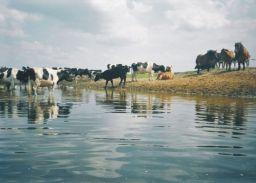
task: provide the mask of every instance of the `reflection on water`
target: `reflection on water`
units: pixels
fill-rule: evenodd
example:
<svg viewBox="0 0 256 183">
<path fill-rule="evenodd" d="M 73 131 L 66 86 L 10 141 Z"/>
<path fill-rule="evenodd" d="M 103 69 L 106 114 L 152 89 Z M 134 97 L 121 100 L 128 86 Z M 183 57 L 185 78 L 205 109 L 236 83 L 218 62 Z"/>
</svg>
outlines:
<svg viewBox="0 0 256 183">
<path fill-rule="evenodd" d="M 154 114 L 158 114 L 169 113 L 171 110 L 171 96 L 160 94 L 159 95 L 155 94 L 154 95 L 150 94 L 147 95 L 139 93 L 132 93 L 126 94 L 126 90 L 121 90 L 115 93 L 114 94 L 114 90 L 105 90 L 105 96 L 100 95 L 96 95 L 96 100 L 97 104 L 101 105 L 107 109 L 109 110 L 106 112 L 117 113 L 127 113 L 136 114 L 136 117 L 146 117 L 144 118 L 152 117 L 153 114 L 154 116 L 155 117 L 163 117 L 160 115 L 154 115 Z"/>
<path fill-rule="evenodd" d="M 22 182 L 41 182 L 46 180 L 50 182 L 195 182 L 201 181 L 208 182 L 255 182 L 256 178 L 256 123 L 256 101 L 251 99 L 237 99 L 218 97 L 185 97 L 156 93 L 127 92 L 123 90 L 108 90 L 98 91 L 82 90 L 74 88 L 68 88 L 61 90 L 57 90 L 52 94 L 42 91 L 37 97 L 28 95 L 24 92 L 16 91 L 12 93 L 0 91 L 0 181 L 4 182 L 18 180 Z"/>
<path fill-rule="evenodd" d="M 25 95 L 21 97 L 14 95 L 8 95 L 10 94 L 4 95 L 5 94 L 1 95 L 3 96 L 2 100 L 0 100 L 0 118 L 8 118 L 27 117 L 28 122 L 31 123 L 40 123 L 60 117 L 66 117 L 70 114 L 70 110 L 72 106 L 72 103 L 58 103 L 55 101 L 55 97 L 52 95 L 47 95 L 36 97 L 38 96 L 28 96 L 28 97 Z"/>
</svg>

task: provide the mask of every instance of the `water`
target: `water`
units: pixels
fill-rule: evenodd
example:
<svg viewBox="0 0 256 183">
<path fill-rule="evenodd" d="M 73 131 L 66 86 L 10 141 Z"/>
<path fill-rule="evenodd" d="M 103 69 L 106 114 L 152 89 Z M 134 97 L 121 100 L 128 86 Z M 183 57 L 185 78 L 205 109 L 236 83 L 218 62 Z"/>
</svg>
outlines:
<svg viewBox="0 0 256 183">
<path fill-rule="evenodd" d="M 41 91 L 37 97 L 29 96 L 24 92 L 16 91 L 11 94 L 0 90 L 0 182 L 113 182 L 244 182 L 256 182 L 256 101 L 251 99 L 242 99 L 203 97 L 185 97 L 162 94 L 131 93 L 123 91 L 98 91 L 67 89 L 65 90 L 55 90 L 54 94 L 50 94 L 46 91 Z"/>
</svg>

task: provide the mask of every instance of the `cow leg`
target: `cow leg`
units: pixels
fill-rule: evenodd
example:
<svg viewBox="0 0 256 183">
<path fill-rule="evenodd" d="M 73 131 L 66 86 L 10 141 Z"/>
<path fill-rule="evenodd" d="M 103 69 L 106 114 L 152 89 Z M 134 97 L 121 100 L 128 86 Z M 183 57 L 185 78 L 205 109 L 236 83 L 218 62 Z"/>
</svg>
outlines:
<svg viewBox="0 0 256 183">
<path fill-rule="evenodd" d="M 111 79 L 112 88 L 114 88 L 113 81 L 113 79 Z"/>
<path fill-rule="evenodd" d="M 11 84 L 11 83 L 6 83 L 6 87 L 9 92 Z"/>
<path fill-rule="evenodd" d="M 148 73 L 148 78 L 150 82 L 151 80 L 151 73 Z"/>
<path fill-rule="evenodd" d="M 199 71 L 199 67 L 197 70 L 197 74 L 201 73 Z"/>
<path fill-rule="evenodd" d="M 238 62 L 238 69 L 239 71 L 241 67 L 240 64 L 242 63 Z"/>
<path fill-rule="evenodd" d="M 33 92 L 36 97 L 37 95 L 37 87 L 33 87 Z"/>
<path fill-rule="evenodd" d="M 137 82 L 137 72 L 134 72 L 133 75 L 133 80 L 131 80 Z"/>
<path fill-rule="evenodd" d="M 108 80 L 106 80 L 105 87 L 104 86 L 105 90 L 108 84 Z"/>
<path fill-rule="evenodd" d="M 15 89 L 15 85 L 13 77 L 11 80 L 11 90 L 14 90 Z"/>
<path fill-rule="evenodd" d="M 243 70 L 245 70 L 245 62 L 243 62 Z"/>
<path fill-rule="evenodd" d="M 124 83 L 124 87 L 126 83 L 126 75 L 123 79 Z"/>
<path fill-rule="evenodd" d="M 121 76 L 119 86 L 121 86 L 123 79 Z"/>
</svg>

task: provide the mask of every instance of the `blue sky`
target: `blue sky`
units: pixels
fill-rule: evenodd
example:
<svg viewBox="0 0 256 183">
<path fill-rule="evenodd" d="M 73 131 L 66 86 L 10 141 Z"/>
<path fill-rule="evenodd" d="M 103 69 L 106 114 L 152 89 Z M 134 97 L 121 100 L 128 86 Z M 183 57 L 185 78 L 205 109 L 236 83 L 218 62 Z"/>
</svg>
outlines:
<svg viewBox="0 0 256 183">
<path fill-rule="evenodd" d="M 108 63 L 119 63 L 128 64 L 139 61 L 148 61 L 166 65 L 172 65 L 175 71 L 193 70 L 195 63 L 195 59 L 198 54 L 204 53 L 209 49 L 219 50 L 223 48 L 234 49 L 234 43 L 238 41 L 243 43 L 249 50 L 252 57 L 256 59 L 256 10 L 256 0 L 156 0 L 50 0 L 0 0 L 0 65 L 19 67 L 24 65 L 33 66 L 56 66 L 79 67 L 94 69 L 104 69 Z M 252 65 L 256 66 L 255 60 Z"/>
</svg>

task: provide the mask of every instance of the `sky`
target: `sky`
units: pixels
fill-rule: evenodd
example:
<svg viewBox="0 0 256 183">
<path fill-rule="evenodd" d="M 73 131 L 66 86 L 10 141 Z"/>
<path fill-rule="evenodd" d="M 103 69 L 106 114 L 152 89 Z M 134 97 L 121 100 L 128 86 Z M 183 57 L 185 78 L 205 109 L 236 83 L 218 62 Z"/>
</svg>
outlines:
<svg viewBox="0 0 256 183">
<path fill-rule="evenodd" d="M 234 42 L 242 42 L 249 51 L 252 58 L 256 58 L 256 0 L 53 0 L 0 0 L 0 65 L 12 67 L 31 66 L 39 66 L 76 67 L 94 69 L 105 69 L 107 64 L 115 64 L 119 63 L 130 65 L 134 62 L 152 62 L 165 65 L 173 65 L 174 71 L 194 70 L 196 55 L 206 53 L 208 49 L 220 50 L 225 48 L 234 50 Z M 252 65 L 256 67 L 256 61 L 251 61 Z"/>
</svg>

